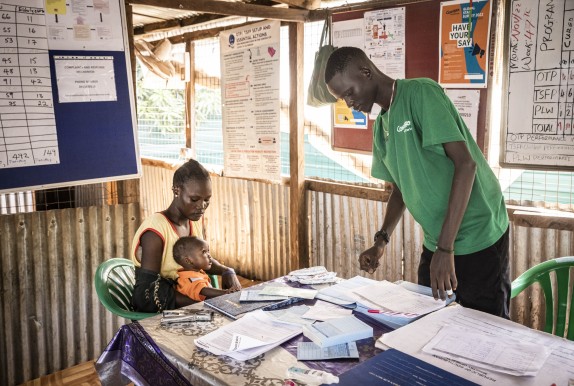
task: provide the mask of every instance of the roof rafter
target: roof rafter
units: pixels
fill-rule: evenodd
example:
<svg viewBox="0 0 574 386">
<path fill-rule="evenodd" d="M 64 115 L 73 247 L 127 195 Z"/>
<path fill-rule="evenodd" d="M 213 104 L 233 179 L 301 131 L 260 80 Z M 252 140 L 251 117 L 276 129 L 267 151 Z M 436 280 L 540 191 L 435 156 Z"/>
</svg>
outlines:
<svg viewBox="0 0 574 386">
<path fill-rule="evenodd" d="M 295 22 L 305 22 L 310 20 L 309 14 L 309 10 L 304 10 L 255 5 L 238 2 L 232 2 L 217 0 L 128 0 L 131 5 L 143 5 L 189 11 L 226 15 L 254 17 L 275 20 Z"/>
<path fill-rule="evenodd" d="M 293 7 L 311 10 L 314 10 L 319 8 L 321 4 L 321 0 L 274 0 L 277 2 L 281 3 L 286 4 Z"/>
</svg>

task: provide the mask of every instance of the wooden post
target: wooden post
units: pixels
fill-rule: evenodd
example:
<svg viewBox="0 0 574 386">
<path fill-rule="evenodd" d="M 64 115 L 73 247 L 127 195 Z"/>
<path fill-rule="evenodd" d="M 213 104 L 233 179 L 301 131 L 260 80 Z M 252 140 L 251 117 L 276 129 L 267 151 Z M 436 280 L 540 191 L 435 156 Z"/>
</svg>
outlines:
<svg viewBox="0 0 574 386">
<path fill-rule="evenodd" d="M 185 144 L 186 148 L 191 149 L 193 158 L 196 158 L 195 137 L 195 59 L 195 44 L 191 41 L 186 41 L 186 53 L 189 57 L 189 70 L 190 72 L 188 81 L 186 82 L 185 91 L 185 132 L 186 139 Z"/>
<path fill-rule="evenodd" d="M 118 202 L 119 204 L 134 203 L 140 202 L 140 188 L 139 179 L 134 179 L 117 181 Z M 132 74 L 134 98 L 134 104 L 137 99 L 136 76 L 136 62 L 134 46 L 133 23 L 133 16 L 132 7 L 127 1 L 125 5 L 126 15 L 126 27 L 128 34 L 129 50 Z M 135 110 L 137 117 L 137 103 Z"/>
<path fill-rule="evenodd" d="M 305 185 L 304 140 L 303 83 L 304 29 L 304 23 L 289 23 L 290 87 L 289 117 L 290 127 L 290 247 L 290 270 L 309 266 L 308 230 L 307 209 Z"/>
</svg>

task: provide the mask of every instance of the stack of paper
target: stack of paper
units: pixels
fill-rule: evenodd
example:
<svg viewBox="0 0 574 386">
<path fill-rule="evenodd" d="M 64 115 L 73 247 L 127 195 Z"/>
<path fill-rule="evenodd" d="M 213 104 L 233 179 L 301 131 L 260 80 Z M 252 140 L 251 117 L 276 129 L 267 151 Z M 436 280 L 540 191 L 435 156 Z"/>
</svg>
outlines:
<svg viewBox="0 0 574 386">
<path fill-rule="evenodd" d="M 320 299 L 344 306 L 354 307 L 355 311 L 365 315 L 395 329 L 405 325 L 428 313 L 444 307 L 449 302 L 455 299 L 449 299 L 445 301 L 435 301 L 430 288 L 407 282 L 401 282 L 396 284 L 385 281 L 378 281 L 357 276 L 332 286 L 321 290 L 316 297 Z"/>
<path fill-rule="evenodd" d="M 287 279 L 290 281 L 298 282 L 302 284 L 306 284 L 308 285 L 315 284 L 334 283 L 337 279 L 336 272 L 329 272 L 325 267 L 321 266 L 316 266 L 314 267 L 306 268 L 290 272 L 287 276 Z"/>
<path fill-rule="evenodd" d="M 517 340 L 507 336 L 498 337 L 486 335 L 473 329 L 460 326 L 448 325 L 443 327 L 439 332 L 422 350 L 426 353 L 487 369 L 518 376 L 535 376 L 546 361 L 551 352 L 549 348 L 536 344 Z"/>
<path fill-rule="evenodd" d="M 481 385 L 526 385 L 530 386 L 547 385 L 568 385 L 570 379 L 574 379 L 574 342 L 520 325 L 511 321 L 482 312 L 455 305 L 440 310 L 424 317 L 404 327 L 383 335 L 376 341 L 376 347 L 383 349 L 395 348 Z"/>
<path fill-rule="evenodd" d="M 321 348 L 373 337 L 373 328 L 351 315 L 343 318 L 333 319 L 323 322 L 316 323 L 311 325 L 303 326 L 303 335 L 310 339 Z"/>
<path fill-rule="evenodd" d="M 257 310 L 249 313 L 243 317 L 214 331 L 195 340 L 196 346 L 206 350 L 216 355 L 225 355 L 240 361 L 248 360 L 262 354 L 301 333 L 302 331 L 301 327 L 297 325 L 277 322 L 276 320 L 261 310 Z"/>
</svg>

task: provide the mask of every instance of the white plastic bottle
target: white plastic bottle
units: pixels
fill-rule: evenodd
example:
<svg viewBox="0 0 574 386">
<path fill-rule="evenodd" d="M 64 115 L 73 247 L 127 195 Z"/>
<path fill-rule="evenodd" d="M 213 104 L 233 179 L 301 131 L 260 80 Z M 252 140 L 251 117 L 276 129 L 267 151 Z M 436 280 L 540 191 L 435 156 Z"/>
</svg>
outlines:
<svg viewBox="0 0 574 386">
<path fill-rule="evenodd" d="M 317 386 L 323 384 L 328 384 L 339 383 L 339 378 L 327 372 L 318 370 L 305 369 L 296 367 L 290 367 L 287 371 L 287 378 L 292 379 L 303 382 L 308 385 L 312 385 Z"/>
</svg>

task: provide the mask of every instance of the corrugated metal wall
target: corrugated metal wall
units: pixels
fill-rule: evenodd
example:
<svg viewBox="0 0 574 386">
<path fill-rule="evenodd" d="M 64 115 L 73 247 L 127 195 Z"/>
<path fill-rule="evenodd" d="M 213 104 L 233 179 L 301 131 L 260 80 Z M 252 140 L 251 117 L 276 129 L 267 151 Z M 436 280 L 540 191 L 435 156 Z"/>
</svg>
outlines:
<svg viewBox="0 0 574 386">
<path fill-rule="evenodd" d="M 285 186 L 245 180 L 212 176 L 213 195 L 205 217 L 207 229 L 207 238 L 213 256 L 224 264 L 234 267 L 239 274 L 250 279 L 267 280 L 286 274 L 291 270 L 289 263 L 289 225 L 288 221 L 289 189 Z M 140 184 L 142 204 L 145 216 L 166 209 L 173 198 L 171 187 L 175 167 L 160 167 L 143 163 L 143 177 Z"/>
<path fill-rule="evenodd" d="M 386 204 L 378 202 L 318 192 L 309 192 L 310 201 L 310 265 L 324 265 L 327 269 L 335 271 L 345 278 L 361 275 L 379 280 L 385 279 L 391 281 L 401 279 L 417 283 L 417 270 L 419 258 L 422 251 L 422 230 L 407 211 L 393 233 L 390 244 L 376 273 L 372 275 L 359 271 L 358 257 L 361 252 L 373 244 L 372 238 L 377 229 L 380 229 Z M 511 225 L 510 244 L 511 279 L 516 278 L 527 269 L 543 261 L 558 257 L 574 255 L 574 232 Z M 513 320 L 531 327 L 541 329 L 544 323 L 544 296 L 537 285 L 526 291 L 511 302 L 511 314 Z"/>
<path fill-rule="evenodd" d="M 0 290 L 0 316 L 2 333 L 0 337 L 0 385 L 14 385 L 98 357 L 114 334 L 126 320 L 113 315 L 100 304 L 95 291 L 93 278 L 97 266 L 108 258 L 127 255 L 128 248 L 136 228 L 141 223 L 139 204 L 79 208 L 7 215 L 0 216 Z"/>
</svg>

